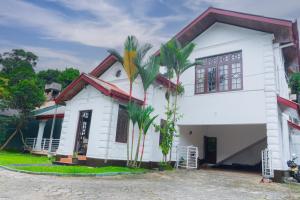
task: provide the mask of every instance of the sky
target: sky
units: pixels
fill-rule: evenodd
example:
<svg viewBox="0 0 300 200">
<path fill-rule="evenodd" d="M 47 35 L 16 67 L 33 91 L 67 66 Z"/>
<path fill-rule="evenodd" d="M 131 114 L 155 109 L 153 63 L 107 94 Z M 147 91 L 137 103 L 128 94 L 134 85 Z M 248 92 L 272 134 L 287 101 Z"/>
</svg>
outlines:
<svg viewBox="0 0 300 200">
<path fill-rule="evenodd" d="M 125 39 L 127 35 L 135 35 L 141 43 L 147 42 L 153 44 L 155 50 L 178 32 L 186 25 L 209 7 L 213 7 L 260 15 L 291 20 L 298 20 L 300 23 L 300 0 L 0 0 L 0 53 L 6 52 L 12 49 L 21 48 L 34 53 L 40 58 L 36 67 L 37 71 L 50 68 L 55 69 L 63 69 L 67 67 L 73 67 L 77 68 L 82 72 L 89 72 L 95 67 L 108 55 L 107 49 L 114 48 L 121 51 Z"/>
</svg>

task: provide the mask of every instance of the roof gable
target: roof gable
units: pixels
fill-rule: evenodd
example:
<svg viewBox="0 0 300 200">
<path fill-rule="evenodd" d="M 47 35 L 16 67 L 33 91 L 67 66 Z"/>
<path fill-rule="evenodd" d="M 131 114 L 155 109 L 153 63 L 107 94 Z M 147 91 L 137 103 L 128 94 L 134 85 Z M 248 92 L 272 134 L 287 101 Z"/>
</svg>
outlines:
<svg viewBox="0 0 300 200">
<path fill-rule="evenodd" d="M 272 18 L 244 13 L 226 10 L 210 7 L 204 12 L 185 27 L 173 37 L 177 39 L 184 45 L 190 42 L 198 36 L 204 32 L 211 26 L 217 22 L 228 24 L 245 28 L 274 34 L 275 38 L 275 42 L 282 43 L 287 43 L 291 42 L 295 44 L 290 47 L 284 49 L 284 53 L 291 65 L 295 65 L 299 66 L 300 61 L 299 56 L 299 39 L 297 26 L 297 22 L 293 22 L 288 20 Z M 98 77 L 112 65 L 116 62 L 116 57 L 109 55 L 93 70 L 89 73 L 92 75 Z M 157 81 L 164 85 L 168 85 L 168 80 L 161 76 L 158 76 Z M 155 54 L 155 55 L 159 55 L 159 49 Z"/>
<path fill-rule="evenodd" d="M 75 80 L 62 91 L 59 96 L 55 99 L 56 104 L 62 104 L 66 101 L 70 100 L 71 99 L 76 95 L 88 84 L 95 88 L 96 89 L 100 92 L 105 95 L 116 99 L 120 101 L 127 102 L 129 101 L 129 94 L 126 92 L 122 90 L 113 84 L 110 83 L 99 79 L 90 75 L 85 74 L 83 73 Z M 133 97 L 132 99 L 139 104 L 141 104 L 144 102 L 141 100 L 137 99 Z"/>
</svg>

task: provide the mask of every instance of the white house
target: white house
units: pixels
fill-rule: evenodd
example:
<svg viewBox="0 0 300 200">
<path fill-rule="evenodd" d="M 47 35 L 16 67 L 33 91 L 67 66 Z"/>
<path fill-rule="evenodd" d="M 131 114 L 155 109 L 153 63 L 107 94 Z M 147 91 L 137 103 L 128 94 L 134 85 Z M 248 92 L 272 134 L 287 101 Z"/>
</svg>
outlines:
<svg viewBox="0 0 300 200">
<path fill-rule="evenodd" d="M 199 160 L 204 163 L 255 165 L 261 163 L 261 151 L 266 148 L 271 152 L 272 165 L 274 170 L 287 170 L 286 162 L 294 152 L 300 156 L 299 139 L 299 104 L 289 100 L 289 92 L 287 80 L 287 74 L 299 70 L 299 45 L 297 25 L 295 22 L 213 8 L 209 8 L 177 34 L 174 37 L 184 44 L 192 42 L 198 46 L 190 57 L 191 62 L 200 58 L 202 65 L 190 68 L 183 74 L 181 81 L 185 88 L 185 94 L 179 99 L 180 111 L 183 115 L 178 124 L 179 136 L 174 139 L 173 157 L 175 161 L 176 146 L 197 146 L 199 151 Z M 83 74 L 63 91 L 56 100 L 56 103 L 66 105 L 59 148 L 57 152 L 60 158 L 71 157 L 75 150 L 83 154 L 87 164 L 98 164 L 124 162 L 126 158 L 126 140 L 126 131 L 131 132 L 123 105 L 128 101 L 129 82 L 123 69 L 113 56 L 109 55 L 90 74 Z M 165 102 L 165 87 L 168 82 L 163 76 L 158 76 L 156 81 L 149 90 L 147 103 L 155 108 L 155 114 L 159 115 L 155 123 L 159 124 L 161 120 L 165 118 L 164 112 Z M 163 158 L 159 146 L 159 134 L 152 128 L 147 136 L 145 148 L 144 161 L 148 163 L 157 163 Z M 143 95 L 141 82 L 138 77 L 134 84 L 133 94 L 135 102 L 142 102 Z"/>
</svg>

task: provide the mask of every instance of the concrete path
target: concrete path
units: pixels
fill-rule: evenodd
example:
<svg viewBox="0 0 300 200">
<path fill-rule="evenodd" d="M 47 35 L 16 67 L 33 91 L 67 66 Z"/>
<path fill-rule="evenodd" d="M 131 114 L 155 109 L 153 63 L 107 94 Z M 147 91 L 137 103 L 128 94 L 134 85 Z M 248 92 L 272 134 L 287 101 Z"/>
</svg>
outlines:
<svg viewBox="0 0 300 200">
<path fill-rule="evenodd" d="M 300 194 L 294 191 L 300 192 L 300 188 L 296 188 L 291 186 L 281 184 L 269 183 L 259 183 L 261 177 L 257 174 L 209 170 L 188 171 L 183 170 L 161 173 L 152 173 L 141 175 L 134 175 L 107 177 L 59 177 L 40 175 L 31 175 L 8 171 L 0 169 L 0 200 L 6 200 L 11 199 L 16 200 L 49 199 L 53 199 L 57 200 L 62 199 L 66 200 L 89 199 L 108 200 L 112 199 L 125 200 L 145 199 L 150 200 L 178 200 L 198 200 L 202 199 L 217 200 L 221 199 L 236 200 L 261 200 L 265 199 L 274 200 L 285 199 L 283 200 L 294 199 L 300 199 Z"/>
</svg>

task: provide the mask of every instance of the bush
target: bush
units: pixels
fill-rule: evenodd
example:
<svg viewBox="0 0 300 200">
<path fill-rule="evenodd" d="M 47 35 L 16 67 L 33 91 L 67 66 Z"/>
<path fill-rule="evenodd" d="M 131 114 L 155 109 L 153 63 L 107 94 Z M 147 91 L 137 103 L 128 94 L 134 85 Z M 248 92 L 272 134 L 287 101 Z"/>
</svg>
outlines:
<svg viewBox="0 0 300 200">
<path fill-rule="evenodd" d="M 166 162 L 160 162 L 159 166 L 159 170 L 161 171 L 168 170 L 173 170 L 173 169 L 172 165 Z"/>
</svg>

